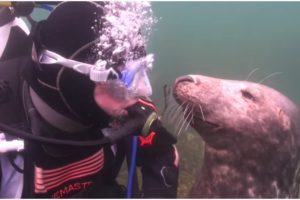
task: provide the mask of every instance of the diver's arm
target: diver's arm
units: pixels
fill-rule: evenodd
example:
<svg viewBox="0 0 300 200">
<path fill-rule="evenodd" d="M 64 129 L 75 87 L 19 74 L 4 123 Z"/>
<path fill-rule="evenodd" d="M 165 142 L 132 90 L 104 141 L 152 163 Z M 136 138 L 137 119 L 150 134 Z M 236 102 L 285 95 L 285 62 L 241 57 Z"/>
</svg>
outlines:
<svg viewBox="0 0 300 200">
<path fill-rule="evenodd" d="M 139 141 L 139 145 L 137 153 L 137 165 L 141 167 L 142 177 L 142 198 L 176 198 L 178 181 L 178 167 L 179 157 L 175 146 L 176 140 L 163 126 L 160 120 L 154 116 L 155 110 L 150 102 L 146 102 L 140 101 L 139 103 L 129 108 L 128 112 L 131 118 L 144 123 L 140 123 L 134 122 L 137 124 L 143 124 L 142 128 L 138 135 Z"/>
<path fill-rule="evenodd" d="M 140 140 L 140 146 L 138 152 L 138 163 L 142 168 L 141 170 L 143 179 L 142 188 L 142 197 L 147 198 L 176 198 L 177 193 L 178 179 L 178 164 L 179 158 L 177 150 L 175 146 L 174 141 L 168 138 L 169 133 L 162 127 L 160 127 L 154 132 L 156 133 L 152 140 L 152 144 L 145 144 L 141 146 L 143 144 Z"/>
</svg>

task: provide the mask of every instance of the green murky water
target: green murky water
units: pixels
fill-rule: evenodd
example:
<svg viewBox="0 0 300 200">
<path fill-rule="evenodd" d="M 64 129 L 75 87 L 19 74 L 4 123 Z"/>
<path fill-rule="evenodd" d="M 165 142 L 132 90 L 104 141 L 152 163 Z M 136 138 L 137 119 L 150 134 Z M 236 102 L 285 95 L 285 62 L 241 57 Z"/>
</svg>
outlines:
<svg viewBox="0 0 300 200">
<path fill-rule="evenodd" d="M 276 72 L 283 72 L 266 80 L 263 83 L 277 89 L 289 97 L 300 106 L 300 93 L 298 89 L 300 70 L 300 2 L 153 2 L 153 10 L 155 15 L 161 18 L 155 27 L 148 50 L 155 54 L 155 62 L 151 77 L 154 93 L 152 98 L 162 109 L 163 103 L 163 92 L 162 88 L 164 84 L 172 84 L 176 77 L 187 74 L 202 74 L 231 79 L 246 79 L 249 73 L 256 68 L 260 68 L 249 79 L 257 83 L 270 74 Z M 200 138 L 195 132 L 180 134 L 178 145 L 179 151 L 181 155 L 179 189 L 177 196 L 185 198 L 194 180 L 195 175 L 201 164 L 203 146 Z M 44 18 L 47 13 L 36 11 L 34 16 L 39 19 Z"/>
<path fill-rule="evenodd" d="M 246 79 L 249 73 L 256 68 L 260 69 L 251 76 L 250 80 L 257 82 L 272 73 L 277 72 L 283 73 L 267 79 L 264 83 L 280 91 L 289 97 L 300 106 L 300 93 L 297 88 L 300 72 L 300 2 L 180 2 L 153 2 L 154 13 L 161 18 L 154 31 L 149 50 L 155 52 L 156 58 L 153 72 L 151 77 L 154 90 L 153 100 L 163 106 L 162 95 L 162 88 L 165 83 L 171 84 L 176 77 L 186 74 L 201 74 L 231 79 Z M 183 198 L 187 195 L 196 173 L 200 168 L 202 156 L 201 152 L 202 146 L 198 135 L 189 133 L 180 135 L 178 145 L 181 156 L 180 183 L 178 196 Z"/>
<path fill-rule="evenodd" d="M 172 83 L 177 76 L 190 73 L 203 74 L 232 79 L 245 79 L 251 70 L 257 68 L 261 69 L 251 76 L 250 80 L 257 82 L 273 72 L 283 72 L 282 74 L 273 77 L 264 82 L 266 84 L 279 90 L 288 96 L 297 103 L 300 104 L 300 94 L 296 89 L 297 82 L 300 71 L 300 59 L 299 55 L 300 51 L 300 2 L 224 2 L 153 2 L 153 8 L 155 15 L 162 18 L 156 26 L 149 49 L 155 53 L 156 57 L 152 78 L 152 82 L 154 89 L 154 101 L 160 101 L 161 91 L 163 83 Z"/>
</svg>

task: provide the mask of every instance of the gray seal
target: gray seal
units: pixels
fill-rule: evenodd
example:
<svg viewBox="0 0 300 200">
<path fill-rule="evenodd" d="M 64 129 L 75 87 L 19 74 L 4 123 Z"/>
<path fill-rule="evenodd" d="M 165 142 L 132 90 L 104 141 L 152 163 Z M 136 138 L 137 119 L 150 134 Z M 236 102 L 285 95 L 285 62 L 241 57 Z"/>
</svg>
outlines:
<svg viewBox="0 0 300 200">
<path fill-rule="evenodd" d="M 299 198 L 300 168 L 299 164 L 300 154 L 300 116 L 298 107 L 284 95 L 273 89 L 261 84 L 246 81 L 228 80 L 198 75 L 189 75 L 176 78 L 174 86 L 174 96 L 177 101 L 185 106 L 189 105 L 193 110 L 193 118 L 191 125 L 201 136 L 206 143 L 205 148 L 204 162 L 196 178 L 195 183 L 190 192 L 190 197 L 195 198 Z"/>
</svg>

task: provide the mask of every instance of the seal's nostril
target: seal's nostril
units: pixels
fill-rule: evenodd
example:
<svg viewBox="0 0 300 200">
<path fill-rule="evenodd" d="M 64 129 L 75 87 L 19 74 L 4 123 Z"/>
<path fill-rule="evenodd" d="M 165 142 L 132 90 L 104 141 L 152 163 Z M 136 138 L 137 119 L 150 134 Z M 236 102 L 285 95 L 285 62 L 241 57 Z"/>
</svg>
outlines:
<svg viewBox="0 0 300 200">
<path fill-rule="evenodd" d="M 187 76 L 182 76 L 176 79 L 175 84 L 175 85 L 179 83 L 179 82 L 183 82 L 183 81 L 187 82 L 191 82 L 196 83 L 196 81 L 192 75 L 185 75 Z"/>
</svg>

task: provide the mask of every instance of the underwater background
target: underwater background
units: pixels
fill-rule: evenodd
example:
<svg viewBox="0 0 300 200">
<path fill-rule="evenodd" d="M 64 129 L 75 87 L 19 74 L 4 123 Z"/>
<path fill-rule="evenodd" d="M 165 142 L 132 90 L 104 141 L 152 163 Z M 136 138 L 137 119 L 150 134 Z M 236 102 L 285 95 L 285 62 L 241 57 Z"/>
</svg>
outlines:
<svg viewBox="0 0 300 200">
<path fill-rule="evenodd" d="M 154 15 L 159 19 L 153 30 L 148 50 L 155 55 L 154 67 L 151 73 L 150 77 L 153 88 L 153 100 L 162 111 L 164 104 L 163 86 L 167 84 L 171 86 L 177 76 L 189 74 L 200 74 L 229 79 L 246 80 L 251 71 L 257 69 L 248 80 L 259 82 L 272 73 L 276 73 L 262 83 L 278 90 L 287 96 L 300 106 L 300 92 L 298 88 L 300 72 L 300 2 L 188 2 L 156 1 L 152 3 Z M 203 156 L 203 143 L 199 135 L 192 130 L 188 130 L 178 136 L 178 147 L 181 158 L 178 197 L 182 198 L 186 197 L 200 167 Z M 46 12 L 37 9 L 33 14 L 35 19 L 42 19 L 48 16 Z M 121 182 L 126 183 L 124 176 L 125 171 L 121 175 Z"/>
<path fill-rule="evenodd" d="M 282 72 L 263 81 L 263 83 L 278 90 L 287 96 L 300 106 L 300 92 L 298 88 L 300 77 L 300 2 L 152 2 L 154 15 L 160 18 L 154 29 L 148 51 L 155 52 L 155 62 L 151 77 L 154 94 L 152 98 L 162 109 L 164 104 L 163 99 L 163 84 L 171 85 L 176 77 L 187 74 L 200 74 L 229 79 L 245 80 L 251 71 L 259 67 L 248 80 L 258 82 L 274 72 Z M 203 156 L 203 144 L 199 135 L 191 131 L 180 134 L 178 138 L 178 147 L 181 158 L 178 197 L 186 197 L 200 167 Z"/>
</svg>

